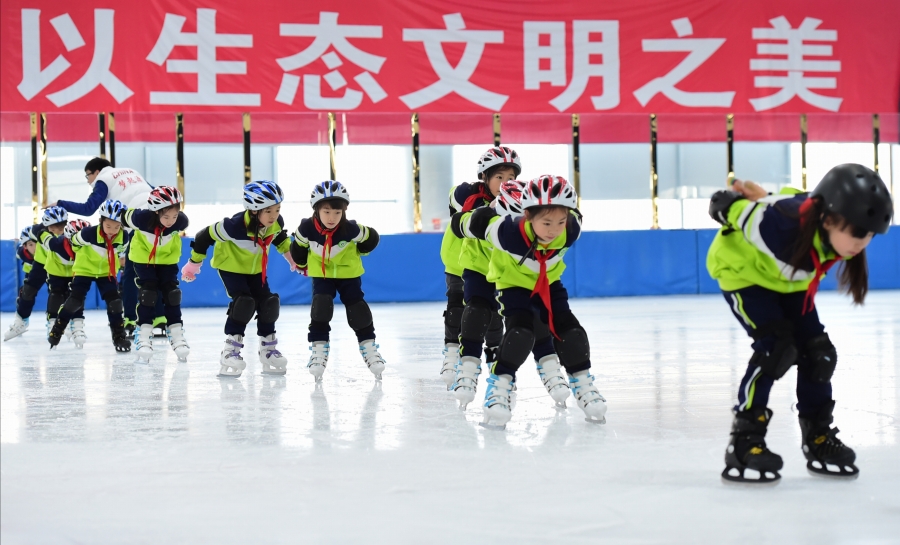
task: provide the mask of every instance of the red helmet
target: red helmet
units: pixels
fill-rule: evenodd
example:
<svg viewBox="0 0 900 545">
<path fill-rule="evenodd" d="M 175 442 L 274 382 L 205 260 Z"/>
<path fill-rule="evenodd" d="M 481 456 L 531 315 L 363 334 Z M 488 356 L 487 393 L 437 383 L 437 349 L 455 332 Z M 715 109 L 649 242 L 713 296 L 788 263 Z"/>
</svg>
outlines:
<svg viewBox="0 0 900 545">
<path fill-rule="evenodd" d="M 511 216 L 515 219 L 523 214 L 522 199 L 525 182 L 517 180 L 511 180 L 502 183 L 499 189 L 499 193 L 495 207 L 496 212 L 501 216 Z"/>
<path fill-rule="evenodd" d="M 557 205 L 573 209 L 577 209 L 577 196 L 573 187 L 564 177 L 544 174 L 526 183 L 522 199 L 522 206 L 525 210 L 536 206 Z"/>
<path fill-rule="evenodd" d="M 177 188 L 172 186 L 158 186 L 151 191 L 148 198 L 149 209 L 153 211 L 158 211 L 163 209 L 183 202 L 183 196 Z"/>
<path fill-rule="evenodd" d="M 521 161 L 517 153 L 509 147 L 501 146 L 489 148 L 478 160 L 477 174 L 480 180 L 483 173 L 492 167 L 499 165 L 505 165 L 513 169 L 516 177 L 521 173 L 522 167 Z"/>
<path fill-rule="evenodd" d="M 73 235 L 81 230 L 86 227 L 90 227 L 90 221 L 79 219 L 70 221 L 65 227 L 64 230 L 64 234 L 65 238 L 70 239 Z"/>
</svg>

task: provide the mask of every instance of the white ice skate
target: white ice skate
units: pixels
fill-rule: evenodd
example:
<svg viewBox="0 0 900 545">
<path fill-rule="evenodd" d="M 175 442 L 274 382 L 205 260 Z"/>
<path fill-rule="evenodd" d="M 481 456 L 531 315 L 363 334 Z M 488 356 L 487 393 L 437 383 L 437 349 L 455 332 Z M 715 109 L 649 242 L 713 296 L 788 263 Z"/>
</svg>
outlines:
<svg viewBox="0 0 900 545">
<path fill-rule="evenodd" d="M 29 318 L 22 318 L 16 313 L 15 319 L 9 330 L 3 334 L 3 340 L 7 341 L 20 335 L 27 331 L 29 324 Z"/>
<path fill-rule="evenodd" d="M 456 369 L 459 359 L 459 344 L 451 343 L 446 343 L 443 351 L 444 357 L 440 375 L 446 384 L 448 392 L 455 380 L 456 373 Z"/>
<path fill-rule="evenodd" d="M 263 367 L 262 374 L 281 375 L 286 374 L 287 359 L 276 349 L 278 341 L 274 333 L 267 336 L 260 336 L 258 354 Z"/>
<path fill-rule="evenodd" d="M 135 330 L 134 339 L 134 346 L 136 350 L 136 363 L 149 363 L 153 353 L 153 347 L 152 343 L 153 335 L 153 328 L 152 324 L 142 324 Z"/>
<path fill-rule="evenodd" d="M 451 386 L 454 396 L 459 402 L 459 408 L 464 411 L 468 404 L 474 400 L 477 387 L 478 376 L 481 374 L 481 360 L 472 356 L 462 356 L 458 365 L 454 383 Z"/>
<path fill-rule="evenodd" d="M 540 359 L 537 363 L 537 370 L 544 385 L 548 393 L 555 403 L 557 407 L 566 408 L 566 400 L 569 395 L 569 389 L 566 378 L 563 372 L 557 354 L 550 354 Z"/>
<path fill-rule="evenodd" d="M 607 410 L 606 400 L 599 392 L 597 388 L 593 383 L 594 377 L 587 371 L 583 371 L 569 376 L 569 385 L 576 400 L 579 406 L 584 412 L 586 416 L 586 421 L 593 423 L 602 424 L 606 423 L 605 415 Z"/>
<path fill-rule="evenodd" d="M 220 355 L 220 368 L 219 377 L 240 377 L 246 365 L 239 351 L 244 347 L 243 340 L 243 335 L 228 335 L 225 342 L 225 346 Z"/>
<path fill-rule="evenodd" d="M 190 353 L 190 348 L 184 337 L 184 331 L 183 324 L 179 323 L 167 325 L 168 338 L 171 346 L 179 362 L 185 362 Z"/>
<path fill-rule="evenodd" d="M 485 394 L 484 409 L 484 419 L 481 425 L 488 428 L 500 429 L 504 429 L 511 417 L 510 395 L 513 387 L 512 377 L 508 375 L 496 375 L 491 373 L 487 379 L 487 389 Z"/>
<path fill-rule="evenodd" d="M 373 374 L 377 380 L 382 380 L 382 376 L 385 366 L 385 362 L 378 350 L 379 346 L 376 344 L 374 339 L 359 342 L 359 350 L 368 368 Z"/>
<path fill-rule="evenodd" d="M 82 349 L 87 339 L 87 337 L 84 328 L 84 318 L 74 318 L 70 325 L 72 332 L 72 341 L 78 349 Z"/>
<path fill-rule="evenodd" d="M 316 383 L 321 383 L 324 372 L 327 365 L 330 348 L 330 344 L 325 341 L 316 341 L 311 343 L 310 347 L 311 353 L 307 367 L 309 372 L 314 376 Z"/>
</svg>

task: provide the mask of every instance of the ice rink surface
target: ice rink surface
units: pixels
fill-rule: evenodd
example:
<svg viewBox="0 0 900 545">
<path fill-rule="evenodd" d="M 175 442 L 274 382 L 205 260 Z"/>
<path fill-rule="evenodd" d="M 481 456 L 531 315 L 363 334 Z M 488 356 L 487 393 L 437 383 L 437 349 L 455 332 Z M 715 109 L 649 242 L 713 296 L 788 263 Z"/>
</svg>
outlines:
<svg viewBox="0 0 900 545">
<path fill-rule="evenodd" d="M 840 437 L 857 452 L 860 479 L 840 482 L 807 474 L 796 416 L 793 370 L 774 386 L 770 403 L 774 413 L 767 444 L 786 460 L 778 486 L 723 485 L 720 478 L 736 389 L 750 355 L 749 341 L 720 296 L 684 296 L 573 300 L 573 309 L 590 334 L 596 380 L 609 405 L 606 425 L 588 424 L 570 396 L 567 411 L 555 410 L 529 359 L 520 372 L 518 405 L 505 432 L 480 428 L 484 374 L 475 403 L 462 413 L 438 376 L 442 356 L 442 304 L 372 304 L 381 351 L 389 364 L 379 385 L 365 367 L 340 306 L 334 314 L 331 361 L 320 389 L 306 371 L 308 307 L 285 307 L 278 322 L 279 346 L 291 362 L 285 378 L 261 376 L 254 334 L 243 351 L 249 366 L 240 380 L 216 378 L 225 309 L 186 309 L 186 334 L 193 351 L 188 363 L 179 363 L 162 338 L 150 365 L 134 364 L 134 354 L 115 354 L 103 312 L 87 314 L 88 344 L 80 351 L 66 340 L 51 353 L 39 315 L 25 335 L 2 344 L 2 423 L 0 452 L 2 545 L 78 543 L 145 544 L 420 543 L 679 543 L 900 544 L 900 396 L 900 292 L 872 292 L 862 309 L 835 293 L 819 294 L 818 308 L 841 358 L 833 380 Z M 0 326 L 7 330 L 13 315 L 3 313 Z"/>
</svg>

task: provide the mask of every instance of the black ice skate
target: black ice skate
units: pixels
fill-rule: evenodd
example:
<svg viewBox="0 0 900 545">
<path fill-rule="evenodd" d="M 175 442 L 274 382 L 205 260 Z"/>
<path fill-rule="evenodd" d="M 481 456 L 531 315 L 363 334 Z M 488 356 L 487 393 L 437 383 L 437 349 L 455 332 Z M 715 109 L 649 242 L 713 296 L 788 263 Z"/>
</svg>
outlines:
<svg viewBox="0 0 900 545">
<path fill-rule="evenodd" d="M 856 478 L 860 470 L 854 465 L 855 459 L 855 452 L 844 444 L 836 436 L 840 429 L 829 427 L 833 420 L 832 414 L 835 403 L 833 399 L 824 405 L 814 418 L 799 418 L 801 429 L 803 453 L 807 460 L 807 468 L 812 474 L 846 478 Z"/>
<path fill-rule="evenodd" d="M 726 467 L 722 474 L 722 478 L 728 481 L 735 482 L 761 484 L 777 482 L 781 478 L 778 472 L 783 466 L 783 458 L 767 449 L 765 442 L 765 436 L 768 424 L 773 413 L 769 408 L 756 408 L 735 413 L 731 434 L 731 440 L 726 450 L 725 459 Z M 759 477 L 745 476 L 745 470 L 753 470 Z"/>
<path fill-rule="evenodd" d="M 55 348 L 59 343 L 61 339 L 65 332 L 68 322 L 64 322 L 60 319 L 56 319 L 53 325 L 48 334 L 48 340 L 51 346 L 51 350 Z"/>
<path fill-rule="evenodd" d="M 127 339 L 125 328 L 123 324 L 113 326 L 113 325 L 110 326 L 111 330 L 113 343 L 117 352 L 131 352 L 131 342 Z"/>
</svg>

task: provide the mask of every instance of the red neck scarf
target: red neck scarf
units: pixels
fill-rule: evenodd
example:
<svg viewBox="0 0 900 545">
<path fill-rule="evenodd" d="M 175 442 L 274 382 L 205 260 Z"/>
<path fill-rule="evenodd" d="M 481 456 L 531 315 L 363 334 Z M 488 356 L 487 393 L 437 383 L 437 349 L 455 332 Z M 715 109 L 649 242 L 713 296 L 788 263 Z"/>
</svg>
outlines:
<svg viewBox="0 0 900 545">
<path fill-rule="evenodd" d="M 69 239 L 65 238 L 64 238 L 63 242 L 64 248 L 71 261 L 75 258 L 74 252 L 72 249 L 71 244 Z"/>
<path fill-rule="evenodd" d="M 109 273 L 108 278 L 112 279 L 116 278 L 117 266 L 118 265 L 113 244 L 114 240 L 107 237 L 107 236 L 101 225 L 98 228 L 106 247 L 109 269 Z"/>
<path fill-rule="evenodd" d="M 22 249 L 24 257 L 27 259 L 25 260 L 33 260 L 33 255 L 29 253 L 27 249 L 23 247 Z"/>
<path fill-rule="evenodd" d="M 462 212 L 468 212 L 475 208 L 477 203 L 479 199 L 483 199 L 487 200 L 491 198 L 491 195 L 488 194 L 486 190 L 486 184 L 480 183 L 476 185 L 480 186 L 479 187 L 478 192 L 471 195 L 466 199 L 463 205 Z"/>
<path fill-rule="evenodd" d="M 330 250 L 333 245 L 333 235 L 336 229 L 325 229 L 316 217 L 314 217 L 314 226 L 319 234 L 325 236 L 325 242 L 323 246 L 322 259 L 322 273 L 324 278 L 326 275 L 326 261 L 330 254 Z"/>
<path fill-rule="evenodd" d="M 841 258 L 830 259 L 821 264 L 817 251 L 813 248 L 810 252 L 814 267 L 814 276 L 805 294 L 802 312 L 803 315 L 813 310 L 815 305 L 814 299 L 819 287 L 820 281 L 830 268 L 834 266 Z"/>
<path fill-rule="evenodd" d="M 162 226 L 156 226 L 154 230 L 154 234 L 155 236 L 153 244 L 151 251 L 149 255 L 148 261 L 155 262 L 155 257 L 157 249 L 161 234 L 163 230 Z"/>
<path fill-rule="evenodd" d="M 269 246 L 275 235 L 270 235 L 261 239 L 260 240 L 259 235 L 257 232 L 256 238 L 263 251 L 261 264 L 262 284 L 265 285 L 266 281 L 267 274 L 268 256 L 268 252 Z"/>
<path fill-rule="evenodd" d="M 826 261 L 822 263 L 815 248 L 811 248 L 810 254 L 814 267 L 814 276 L 805 294 L 802 310 L 802 316 L 813 310 L 815 306 L 814 299 L 819 287 L 822 277 L 842 258 L 838 257 Z M 813 200 L 808 198 L 800 207 L 800 221 L 801 227 L 808 221 L 810 212 L 814 204 Z"/>
<path fill-rule="evenodd" d="M 556 250 L 541 250 L 537 249 L 537 239 L 536 235 L 533 241 L 529 239 L 525 226 L 525 220 L 519 221 L 520 232 L 525 242 L 533 248 L 533 256 L 539 265 L 539 275 L 536 283 L 531 295 L 537 294 L 547 310 L 548 314 L 548 326 L 553 336 L 559 340 L 559 337 L 555 331 L 552 306 L 550 296 L 550 284 L 547 272 L 547 261 L 556 254 Z"/>
</svg>

